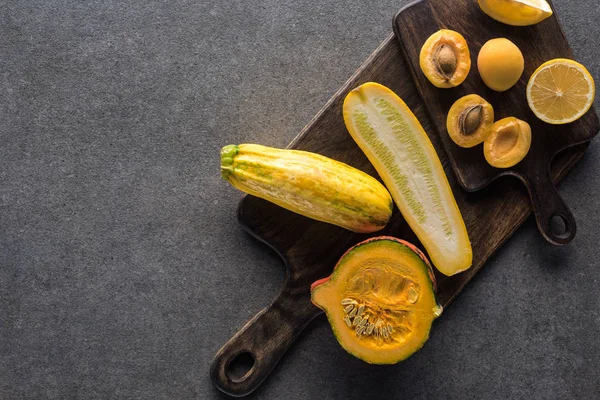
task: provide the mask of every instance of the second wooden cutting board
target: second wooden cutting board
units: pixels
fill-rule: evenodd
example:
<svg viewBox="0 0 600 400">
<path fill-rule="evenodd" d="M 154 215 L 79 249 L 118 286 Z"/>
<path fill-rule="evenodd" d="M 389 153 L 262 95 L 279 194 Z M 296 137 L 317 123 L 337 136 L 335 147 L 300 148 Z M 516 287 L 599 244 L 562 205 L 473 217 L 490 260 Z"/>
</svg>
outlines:
<svg viewBox="0 0 600 400">
<path fill-rule="evenodd" d="M 526 27 L 514 27 L 497 22 L 482 12 L 475 0 L 454 0 L 450 8 L 446 0 L 423 0 L 414 3 L 399 12 L 394 19 L 394 30 L 400 42 L 412 76 L 449 158 L 450 163 L 463 189 L 470 191 L 481 190 L 497 178 L 509 175 L 517 178 L 524 183 L 529 192 L 539 230 L 546 240 L 554 244 L 566 244 L 575 237 L 576 225 L 573 215 L 558 193 L 550 178 L 549 166 L 555 155 L 567 148 L 590 140 L 600 131 L 600 125 L 595 109 L 590 109 L 580 120 L 564 125 L 550 125 L 538 119 L 528 107 L 526 93 L 527 80 L 537 68 L 546 61 L 557 58 L 573 58 L 573 54 L 555 14 L 538 24 Z M 484 159 L 482 145 L 467 149 L 459 147 L 449 138 L 446 128 L 446 118 L 451 105 L 461 97 L 473 93 L 483 96 L 494 108 L 496 120 L 513 116 L 528 122 L 532 130 L 532 142 L 530 151 L 523 161 L 509 169 L 492 168 Z M 440 29 L 455 30 L 464 36 L 469 47 L 471 58 L 471 70 L 465 82 L 453 89 L 440 89 L 433 86 L 420 69 L 419 58 L 421 48 L 429 36 Z M 513 88 L 501 93 L 491 90 L 483 82 L 477 69 L 477 57 L 480 49 L 485 42 L 496 37 L 504 37 L 515 43 L 524 55 L 525 69 L 521 78 Z M 561 218 L 564 224 L 564 232 L 557 232 L 551 225 L 552 218 Z"/>
</svg>

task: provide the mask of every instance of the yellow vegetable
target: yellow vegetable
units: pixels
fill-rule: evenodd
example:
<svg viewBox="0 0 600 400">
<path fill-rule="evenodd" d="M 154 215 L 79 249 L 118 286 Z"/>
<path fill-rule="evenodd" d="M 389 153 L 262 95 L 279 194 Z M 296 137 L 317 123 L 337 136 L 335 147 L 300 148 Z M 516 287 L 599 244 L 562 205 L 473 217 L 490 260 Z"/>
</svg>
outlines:
<svg viewBox="0 0 600 400">
<path fill-rule="evenodd" d="M 303 151 L 278 149 L 252 144 L 226 145 L 221 151 L 221 169 L 222 177 L 243 192 L 259 197 L 302 215 L 321 221 L 337 225 L 355 232 L 368 233 L 380 230 L 386 225 L 391 216 L 393 203 L 389 193 L 383 185 L 374 178 L 363 172 L 345 164 L 317 154 Z"/>
<path fill-rule="evenodd" d="M 545 0 L 478 0 L 481 9 L 489 16 L 498 21 L 509 25 L 518 26 L 526 26 L 538 23 L 549 17 L 553 14 L 551 7 Z"/>
<path fill-rule="evenodd" d="M 388 188 L 394 200 L 405 219 L 426 249 L 433 263 L 439 271 L 446 275 L 453 275 L 469 268 L 472 262 L 472 250 L 465 225 L 440 161 L 434 148 L 420 123 L 404 102 L 391 90 L 380 84 L 368 82 L 349 92 L 344 102 L 343 113 L 346 126 L 353 138 L 367 156 Z"/>
<path fill-rule="evenodd" d="M 421 348 L 428 339 L 433 320 L 442 313 L 442 307 L 437 304 L 435 293 L 435 278 L 427 258 L 414 245 L 396 238 L 383 236 L 369 239 L 356 245 L 347 251 L 338 262 L 331 275 L 312 284 L 311 289 L 311 300 L 318 307 L 324 310 L 336 338 L 343 348 L 351 354 L 371 364 L 393 364 L 404 360 Z"/>
<path fill-rule="evenodd" d="M 593 103 L 595 95 L 595 86 L 593 78 L 584 66 L 572 60 L 566 59 L 554 59 L 545 63 L 534 72 L 529 81 L 527 88 L 527 98 L 529 106 L 536 116 L 545 122 L 552 124 L 565 124 L 577 120 L 589 110 Z"/>
<path fill-rule="evenodd" d="M 524 58 L 519 48 L 509 40 L 504 38 L 498 38 L 490 40 L 484 44 L 480 50 L 478 57 L 478 67 L 480 75 L 486 85 L 493 90 L 500 92 L 506 91 L 516 84 L 522 75 L 524 68 Z"/>
</svg>

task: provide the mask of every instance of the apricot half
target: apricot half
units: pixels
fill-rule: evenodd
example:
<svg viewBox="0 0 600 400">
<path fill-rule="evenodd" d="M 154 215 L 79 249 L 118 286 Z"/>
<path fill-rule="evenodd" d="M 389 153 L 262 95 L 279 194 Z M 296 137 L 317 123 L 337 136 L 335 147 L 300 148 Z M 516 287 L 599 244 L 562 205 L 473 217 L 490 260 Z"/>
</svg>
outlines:
<svg viewBox="0 0 600 400">
<path fill-rule="evenodd" d="M 433 85 L 439 88 L 449 88 L 458 86 L 465 80 L 470 70 L 471 64 L 470 54 L 467 43 L 463 36 L 459 33 L 451 30 L 442 29 L 432 35 L 427 39 L 420 52 L 420 66 L 424 74 Z"/>
<path fill-rule="evenodd" d="M 484 155 L 487 162 L 492 166 L 498 168 L 509 168 L 519 163 L 527 154 L 530 148 L 531 142 L 531 129 L 528 123 L 514 117 L 508 117 L 498 121 L 492 126 L 490 134 L 484 143 Z"/>
<path fill-rule="evenodd" d="M 481 97 L 475 94 L 471 94 L 463 97 L 456 101 L 449 110 L 447 117 L 447 130 L 451 139 L 459 146 L 465 148 L 471 148 L 483 142 L 489 134 L 494 121 L 494 111 L 492 105 Z"/>
<path fill-rule="evenodd" d="M 488 87 L 496 91 L 501 92 L 508 90 L 518 82 L 524 70 L 524 58 L 519 48 L 512 42 L 504 37 L 490 40 L 484 44 L 480 50 L 478 57 L 478 68 L 481 78 Z"/>
</svg>

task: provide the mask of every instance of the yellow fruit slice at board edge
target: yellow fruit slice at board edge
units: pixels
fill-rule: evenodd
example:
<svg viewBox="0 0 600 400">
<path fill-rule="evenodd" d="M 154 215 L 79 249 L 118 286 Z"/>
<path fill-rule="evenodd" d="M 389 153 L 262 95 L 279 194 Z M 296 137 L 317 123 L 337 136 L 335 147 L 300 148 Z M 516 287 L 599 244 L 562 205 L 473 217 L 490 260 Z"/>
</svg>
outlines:
<svg viewBox="0 0 600 400">
<path fill-rule="evenodd" d="M 554 59 L 543 64 L 534 72 L 529 81 L 527 88 L 527 99 L 529 106 L 536 116 L 545 122 L 552 124 L 565 124 L 577 120 L 587 112 L 593 104 L 595 93 L 595 85 L 592 77 L 584 66 L 572 60 L 566 59 Z"/>
<path fill-rule="evenodd" d="M 538 23 L 549 17 L 553 14 L 551 7 L 545 0 L 478 0 L 481 9 L 490 17 L 498 21 L 509 25 L 518 26 L 526 26 Z"/>
</svg>

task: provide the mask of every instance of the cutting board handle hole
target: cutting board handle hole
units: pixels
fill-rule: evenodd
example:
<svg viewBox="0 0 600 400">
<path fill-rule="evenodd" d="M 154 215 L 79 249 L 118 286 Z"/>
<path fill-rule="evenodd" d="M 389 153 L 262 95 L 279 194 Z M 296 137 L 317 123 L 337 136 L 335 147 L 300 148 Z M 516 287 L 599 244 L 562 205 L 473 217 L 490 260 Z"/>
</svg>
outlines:
<svg viewBox="0 0 600 400">
<path fill-rule="evenodd" d="M 566 217 L 560 214 L 554 214 L 550 220 L 550 230 L 554 236 L 561 239 L 565 239 L 569 237 L 571 233 L 571 230 L 568 224 Z"/>
<path fill-rule="evenodd" d="M 229 378 L 234 382 L 241 382 L 245 380 L 251 373 L 254 367 L 255 363 L 255 358 L 251 353 L 247 351 L 243 351 L 234 356 L 226 365 L 226 372 Z"/>
</svg>

